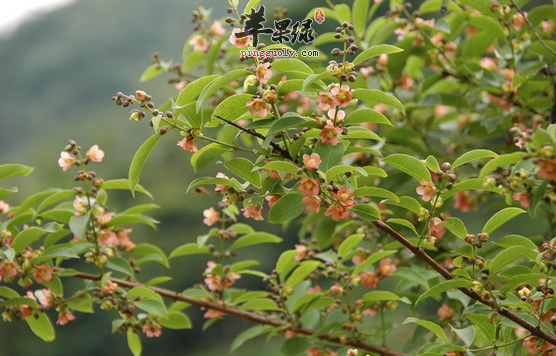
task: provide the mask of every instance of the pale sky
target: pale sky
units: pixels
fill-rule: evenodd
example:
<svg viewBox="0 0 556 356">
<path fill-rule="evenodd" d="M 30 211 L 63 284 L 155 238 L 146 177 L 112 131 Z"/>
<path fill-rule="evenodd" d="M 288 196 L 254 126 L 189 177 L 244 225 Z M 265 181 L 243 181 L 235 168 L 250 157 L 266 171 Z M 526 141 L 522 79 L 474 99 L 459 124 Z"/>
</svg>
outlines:
<svg viewBox="0 0 556 356">
<path fill-rule="evenodd" d="M 34 18 L 57 8 L 76 1 L 77 0 L 0 0 L 0 36 L 5 36 L 15 29 L 24 22 Z"/>
</svg>

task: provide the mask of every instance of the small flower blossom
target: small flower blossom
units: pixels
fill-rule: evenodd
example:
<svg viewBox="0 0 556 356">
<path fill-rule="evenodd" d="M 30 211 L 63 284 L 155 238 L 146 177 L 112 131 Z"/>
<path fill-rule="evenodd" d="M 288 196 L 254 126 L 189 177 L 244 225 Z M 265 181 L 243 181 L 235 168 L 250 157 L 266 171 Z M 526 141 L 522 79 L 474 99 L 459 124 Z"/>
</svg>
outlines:
<svg viewBox="0 0 556 356">
<path fill-rule="evenodd" d="M 180 141 L 176 144 L 186 151 L 197 152 L 198 150 L 196 143 L 193 136 L 192 135 L 188 135 L 182 140 Z"/>
<path fill-rule="evenodd" d="M 39 283 L 42 283 L 43 281 L 50 282 L 52 279 L 52 274 L 53 270 L 47 266 L 45 265 L 37 265 L 34 272 L 34 276 L 35 280 Z"/>
<path fill-rule="evenodd" d="M 379 271 L 382 276 L 387 276 L 392 274 L 396 272 L 397 267 L 396 267 L 395 263 L 393 263 L 391 258 L 386 258 L 380 261 Z"/>
<path fill-rule="evenodd" d="M 86 214 L 88 207 L 88 203 L 84 200 L 78 197 L 76 197 L 73 202 L 73 206 L 75 210 L 75 215 L 78 216 L 85 214 Z"/>
<path fill-rule="evenodd" d="M 421 186 L 416 189 L 417 194 L 418 194 L 422 196 L 423 201 L 430 201 L 435 192 L 435 187 L 433 183 L 425 180 L 420 180 L 419 183 Z"/>
<path fill-rule="evenodd" d="M 540 161 L 537 165 L 540 167 L 539 176 L 553 181 L 556 181 L 556 159 L 550 159 L 552 160 L 544 161 Z"/>
<path fill-rule="evenodd" d="M 193 48 L 194 51 L 200 51 L 204 52 L 208 51 L 209 45 L 207 40 L 205 36 L 199 35 L 195 35 L 189 42 L 189 43 Z"/>
<path fill-rule="evenodd" d="M 306 196 L 310 196 L 318 194 L 320 190 L 320 186 L 319 184 L 315 179 L 311 178 L 302 178 L 299 185 L 298 190 L 304 194 Z"/>
<path fill-rule="evenodd" d="M 241 210 L 246 218 L 252 218 L 255 220 L 263 220 L 263 218 L 261 214 L 262 210 L 262 206 L 259 206 L 249 205 L 244 208 L 241 209 Z"/>
<path fill-rule="evenodd" d="M 99 234 L 98 239 L 98 244 L 101 246 L 115 247 L 117 245 L 118 239 L 117 235 L 112 230 L 106 229 Z"/>
<path fill-rule="evenodd" d="M 106 225 L 114 216 L 114 214 L 112 213 L 102 213 L 104 214 L 100 214 L 97 218 L 98 223 L 102 226 Z"/>
<path fill-rule="evenodd" d="M 272 71 L 269 68 L 271 63 L 267 62 L 265 63 L 259 63 L 256 68 L 255 71 L 256 78 L 262 83 L 265 84 L 272 75 Z"/>
<path fill-rule="evenodd" d="M 525 208 L 529 207 L 530 203 L 530 197 L 527 193 L 523 192 L 516 192 L 518 193 L 514 193 L 512 196 L 513 199 L 520 202 L 521 206 Z"/>
<path fill-rule="evenodd" d="M 439 316 L 440 320 L 447 320 L 452 318 L 453 316 L 453 312 L 451 308 L 445 303 L 443 303 L 441 307 L 438 309 L 437 314 Z"/>
<path fill-rule="evenodd" d="M 526 24 L 526 18 L 528 17 L 528 13 L 525 12 L 524 14 L 517 12 L 519 13 L 515 13 L 512 17 L 512 22 L 514 26 L 514 27 L 517 31 L 521 31 L 522 26 L 525 24 Z"/>
<path fill-rule="evenodd" d="M 128 235 L 134 230 L 130 229 L 120 229 L 116 232 L 117 240 L 117 244 L 121 246 L 125 251 L 129 251 L 134 249 L 136 246 L 131 240 Z"/>
<path fill-rule="evenodd" d="M 373 272 L 361 272 L 363 273 L 359 274 L 360 283 L 369 288 L 377 288 L 377 283 L 378 285 L 379 278 L 377 274 Z"/>
<path fill-rule="evenodd" d="M 0 281 L 1 281 L 3 277 L 7 276 L 9 280 L 13 279 L 18 273 L 19 271 L 19 267 L 16 263 L 9 261 L 4 261 L 4 262 L 0 267 Z"/>
<path fill-rule="evenodd" d="M 327 116 L 332 120 L 337 123 L 343 123 L 346 115 L 344 111 L 342 110 L 338 110 L 337 115 L 335 109 L 331 109 L 327 112 Z"/>
<path fill-rule="evenodd" d="M 444 236 L 445 232 L 445 229 L 443 225 L 446 222 L 441 220 L 440 219 L 435 217 L 430 220 L 429 225 L 429 235 L 436 238 L 435 240 L 436 242 L 436 239 L 440 239 Z"/>
<path fill-rule="evenodd" d="M 345 218 L 349 217 L 349 212 L 347 208 L 342 205 L 336 204 L 331 206 L 325 211 L 324 215 L 327 216 L 331 216 L 333 220 L 338 221 Z"/>
<path fill-rule="evenodd" d="M 246 103 L 246 106 L 250 107 L 249 111 L 253 116 L 266 117 L 270 109 L 269 108 L 263 99 L 259 98 L 257 98 L 252 101 Z"/>
<path fill-rule="evenodd" d="M 220 184 L 216 184 L 215 187 L 214 191 L 216 192 L 220 192 L 224 191 L 228 189 L 228 186 Z M 223 173 L 219 172 L 218 174 L 217 172 L 216 178 L 223 178 L 227 179 L 230 178 Z"/>
<path fill-rule="evenodd" d="M 72 321 L 76 319 L 76 317 L 70 312 L 66 310 L 60 311 L 58 319 L 56 323 L 58 325 L 65 325 L 70 321 Z"/>
<path fill-rule="evenodd" d="M 222 268 L 225 271 L 227 271 L 224 276 L 215 275 L 213 272 L 216 266 L 219 266 L 213 261 L 208 261 L 205 271 L 206 278 L 204 280 L 210 290 L 215 291 L 221 291 L 225 288 L 232 286 L 236 280 L 241 278 L 240 274 L 233 273 L 229 271 L 229 265 Z"/>
<path fill-rule="evenodd" d="M 327 144 L 329 143 L 334 146 L 338 144 L 339 140 L 338 134 L 342 133 L 342 129 L 334 126 L 334 125 L 331 120 L 327 120 L 326 124 L 323 129 L 319 134 L 320 135 L 322 144 Z"/>
<path fill-rule="evenodd" d="M 60 159 L 58 161 L 59 166 L 64 170 L 62 171 L 66 171 L 75 164 L 76 160 L 74 156 L 71 154 L 67 152 L 63 151 L 60 155 Z"/>
<path fill-rule="evenodd" d="M 352 208 L 355 204 L 354 200 L 353 202 L 354 191 L 353 189 L 349 189 L 344 185 L 343 185 L 339 188 L 338 192 L 334 192 L 332 193 L 332 197 L 338 201 L 338 203 L 347 209 Z"/>
<path fill-rule="evenodd" d="M 317 170 L 322 162 L 318 153 L 312 153 L 310 156 L 306 154 L 303 155 L 303 162 L 304 164 L 308 169 Z"/>
<path fill-rule="evenodd" d="M 453 197 L 454 202 L 453 207 L 455 209 L 459 210 L 463 212 L 469 212 L 473 210 L 473 205 L 471 202 L 470 195 L 469 191 L 465 190 L 461 190 L 463 191 L 458 191 Z"/>
<path fill-rule="evenodd" d="M 336 105 L 336 101 L 334 97 L 330 94 L 325 92 L 320 92 L 316 98 L 315 99 L 319 104 L 319 108 L 324 111 L 325 110 L 333 109 Z"/>
<path fill-rule="evenodd" d="M 39 303 L 44 307 L 46 308 L 50 307 L 54 305 L 54 300 L 55 298 L 53 292 L 49 289 L 43 289 L 35 291 L 35 294 L 38 298 Z"/>
<path fill-rule="evenodd" d="M 203 221 L 204 225 L 211 226 L 217 224 L 220 220 L 220 214 L 212 207 L 208 208 L 210 209 L 206 209 L 202 212 L 205 218 Z"/>
<path fill-rule="evenodd" d="M 162 326 L 156 322 L 151 320 L 150 320 L 142 326 L 142 330 L 146 335 L 148 338 L 159 337 L 161 336 L 162 332 Z"/>
<path fill-rule="evenodd" d="M 223 35 L 226 31 L 220 22 L 221 21 L 215 20 L 214 20 L 210 28 L 210 30 L 211 34 L 215 36 L 219 36 Z"/>
<path fill-rule="evenodd" d="M 353 97 L 353 94 L 349 86 L 345 84 L 344 84 L 340 86 L 336 85 L 331 90 L 332 95 L 334 95 L 334 100 L 336 101 L 336 105 L 340 105 L 344 107 L 348 106 Z"/>
<path fill-rule="evenodd" d="M 305 204 L 305 208 L 308 213 L 315 212 L 319 212 L 320 210 L 320 203 L 321 201 L 319 197 L 314 195 L 311 196 L 307 195 L 302 198 L 303 205 L 304 204 Z"/>
<path fill-rule="evenodd" d="M 281 197 L 281 196 L 273 194 L 266 196 L 265 199 L 268 203 L 268 207 L 271 208 Z"/>
<path fill-rule="evenodd" d="M 304 260 L 307 254 L 308 250 L 306 245 L 301 244 L 297 244 L 296 243 L 295 248 L 297 252 L 294 258 L 299 261 L 300 261 Z"/>
<path fill-rule="evenodd" d="M 99 149 L 98 145 L 94 145 L 87 151 L 86 156 L 90 161 L 95 162 L 101 162 L 105 155 L 103 150 Z"/>
<path fill-rule="evenodd" d="M 231 36 L 230 34 L 229 42 L 234 45 L 238 48 L 241 48 L 246 46 L 251 42 L 251 38 L 250 36 L 246 36 L 241 38 L 237 38 L 235 33 L 242 32 L 242 30 L 238 28 L 234 28 L 232 31 Z"/>
<path fill-rule="evenodd" d="M 217 318 L 221 316 L 225 316 L 226 314 L 227 313 L 218 310 L 212 309 L 209 308 L 203 315 L 204 318 L 207 319 Z"/>
<path fill-rule="evenodd" d="M 9 204 L 1 200 L 0 201 L 0 214 L 4 213 L 8 211 L 10 206 L 9 205 Z"/>
<path fill-rule="evenodd" d="M 542 21 L 541 23 L 541 27 L 544 32 L 547 33 L 553 33 L 555 29 L 554 25 L 549 21 Z"/>
<path fill-rule="evenodd" d="M 118 285 L 110 280 L 108 279 L 106 282 L 106 284 L 102 286 L 102 292 L 106 294 L 111 294 L 115 293 L 118 287 Z"/>
</svg>

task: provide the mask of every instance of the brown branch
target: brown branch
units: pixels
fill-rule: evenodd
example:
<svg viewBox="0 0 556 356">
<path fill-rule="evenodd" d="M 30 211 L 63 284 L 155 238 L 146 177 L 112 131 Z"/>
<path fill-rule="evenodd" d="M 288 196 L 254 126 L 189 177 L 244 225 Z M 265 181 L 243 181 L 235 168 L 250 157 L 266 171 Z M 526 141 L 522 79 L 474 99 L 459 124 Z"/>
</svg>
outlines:
<svg viewBox="0 0 556 356">
<path fill-rule="evenodd" d="M 549 51 L 553 54 L 556 55 L 556 51 L 546 44 L 546 42 L 541 38 L 539 34 L 534 27 L 518 4 L 516 4 L 514 0 L 510 0 L 511 5 L 516 8 L 516 9 L 522 16 L 526 22 L 528 26 L 532 31 L 535 35 L 540 43 Z"/>
<path fill-rule="evenodd" d="M 495 310 L 501 315 L 511 320 L 529 331 L 532 335 L 545 340 L 556 346 L 556 336 L 546 332 L 528 322 L 509 310 L 503 307 L 498 307 L 494 301 L 487 300 L 483 298 L 472 289 L 463 287 L 458 289 L 471 298 Z M 426 253 L 423 249 L 416 246 L 404 237 L 382 221 L 374 221 L 373 224 L 378 228 L 400 243 L 430 266 L 446 279 L 454 279 L 454 276 L 447 270 Z"/>
<path fill-rule="evenodd" d="M 232 121 L 228 120 L 216 115 L 213 115 L 217 118 L 223 121 L 232 126 L 237 128 L 241 131 L 258 138 L 264 141 L 267 140 L 267 137 L 260 133 L 252 129 L 248 129 L 240 125 L 239 125 Z M 277 151 L 286 159 L 292 160 L 292 158 L 287 150 L 278 144 L 274 142 L 269 142 L 270 146 Z"/>
<path fill-rule="evenodd" d="M 270 318 L 262 314 L 245 311 L 235 307 L 195 298 L 170 290 L 152 286 L 146 286 L 143 284 L 110 277 L 110 281 L 117 284 L 122 287 L 128 288 L 141 287 L 148 288 L 163 297 L 166 297 L 175 301 L 182 301 L 201 308 L 217 310 L 226 314 L 234 316 L 260 324 L 273 326 L 291 330 L 298 334 L 310 336 L 315 334 L 315 331 L 307 328 L 294 326 L 282 321 Z M 368 343 L 355 339 L 350 338 L 346 341 L 331 337 L 329 334 L 321 334 L 316 337 L 320 340 L 353 347 L 386 356 L 410 356 L 410 355 L 387 348 Z M 101 279 L 101 276 L 79 272 L 71 276 L 78 278 L 97 281 Z M 56 272 L 60 272 L 64 270 L 57 267 Z"/>
</svg>

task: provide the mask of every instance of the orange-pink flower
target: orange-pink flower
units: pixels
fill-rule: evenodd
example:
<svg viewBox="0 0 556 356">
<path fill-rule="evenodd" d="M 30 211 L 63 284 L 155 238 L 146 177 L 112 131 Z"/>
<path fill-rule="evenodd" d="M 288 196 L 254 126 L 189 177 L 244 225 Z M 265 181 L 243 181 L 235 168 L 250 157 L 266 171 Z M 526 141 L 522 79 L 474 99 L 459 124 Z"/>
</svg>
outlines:
<svg viewBox="0 0 556 356">
<path fill-rule="evenodd" d="M 300 261 L 304 260 L 307 254 L 308 250 L 306 245 L 301 244 L 297 244 L 296 243 L 295 248 L 297 252 L 294 258 L 299 261 Z"/>
<path fill-rule="evenodd" d="M 456 192 L 453 197 L 454 201 L 453 208 L 459 210 L 463 212 L 468 212 L 472 211 L 473 207 L 473 205 L 471 202 L 470 195 L 469 191 L 465 190 L 464 190 Z"/>
<path fill-rule="evenodd" d="M 42 306 L 46 308 L 50 307 L 54 305 L 55 298 L 53 292 L 49 289 L 42 289 L 36 291 L 35 294 L 38 298 L 39 302 Z"/>
<path fill-rule="evenodd" d="M 193 136 L 189 135 L 180 141 L 178 141 L 177 145 L 181 147 L 182 149 L 193 152 L 197 152 L 198 150 L 196 143 Z"/>
<path fill-rule="evenodd" d="M 430 220 L 429 225 L 429 234 L 430 236 L 434 236 L 435 238 L 440 239 L 444 236 L 445 232 L 445 229 L 443 225 L 445 222 L 436 217 L 435 217 Z"/>
<path fill-rule="evenodd" d="M 59 166 L 64 170 L 62 171 L 66 171 L 75 164 L 76 160 L 74 156 L 71 154 L 65 151 L 61 152 L 60 157 L 58 161 Z"/>
<path fill-rule="evenodd" d="M 306 154 L 303 155 L 303 162 L 304 164 L 308 169 L 317 170 L 322 162 L 318 153 L 312 153 L 310 156 Z"/>
<path fill-rule="evenodd" d="M 335 99 L 331 94 L 324 92 L 320 92 L 316 98 L 314 99 L 320 104 L 318 105 L 321 110 L 327 110 L 335 108 L 336 104 L 336 100 Z"/>
<path fill-rule="evenodd" d="M 148 320 L 142 327 L 142 331 L 145 333 L 148 338 L 156 337 L 160 337 L 162 333 L 162 326 L 153 320 Z"/>
<path fill-rule="evenodd" d="M 338 221 L 344 218 L 345 218 L 349 217 L 349 213 L 348 209 L 344 206 L 339 204 L 336 204 L 331 206 L 325 211 L 324 215 L 327 216 L 331 216 L 333 220 Z"/>
<path fill-rule="evenodd" d="M 377 284 L 379 280 L 379 278 L 377 274 L 376 273 L 367 271 L 368 272 L 362 272 L 359 276 L 360 282 L 365 286 L 369 288 L 377 288 Z"/>
<path fill-rule="evenodd" d="M 386 258 L 380 261 L 379 271 L 382 276 L 387 276 L 392 274 L 395 273 L 396 269 L 397 269 L 396 265 L 392 260 L 391 258 Z"/>
<path fill-rule="evenodd" d="M 117 244 L 121 246 L 125 251 L 129 251 L 134 249 L 136 247 L 135 243 L 133 243 L 129 237 L 129 235 L 133 230 L 129 228 L 127 229 L 120 229 L 116 232 L 117 240 Z"/>
<path fill-rule="evenodd" d="M 214 20 L 210 28 L 210 31 L 212 35 L 217 36 L 223 35 L 226 31 L 220 22 L 221 21 L 215 20 Z"/>
<path fill-rule="evenodd" d="M 353 189 L 349 189 L 344 185 L 342 185 L 337 192 L 332 192 L 332 197 L 336 199 L 340 205 L 344 206 L 347 210 L 355 205 L 355 202 L 353 201 L 354 191 Z"/>
<path fill-rule="evenodd" d="M 105 229 L 99 234 L 98 239 L 98 244 L 101 246 L 115 247 L 117 245 L 118 239 L 117 235 L 111 230 L 107 229 Z"/>
<path fill-rule="evenodd" d="M 306 208 L 305 206 L 306 211 L 310 213 L 313 212 L 319 212 L 320 210 L 320 203 L 321 201 L 319 197 L 314 195 L 311 196 L 307 195 L 303 197 L 302 202 L 305 204 Z"/>
<path fill-rule="evenodd" d="M 225 288 L 232 286 L 236 280 L 241 278 L 241 274 L 234 273 L 229 270 L 229 266 L 224 266 L 221 270 L 226 271 L 223 276 L 217 275 L 213 273 L 214 270 L 217 265 L 214 261 L 207 261 L 207 267 L 205 271 L 206 278 L 204 280 L 210 290 L 215 291 L 221 291 Z"/>
<path fill-rule="evenodd" d="M 521 192 L 517 192 L 519 193 L 514 193 L 512 196 L 513 199 L 520 202 L 521 206 L 525 208 L 529 207 L 530 203 L 530 197 L 527 193 Z"/>
<path fill-rule="evenodd" d="M 52 274 L 53 270 L 47 266 L 45 265 L 39 265 L 35 267 L 34 275 L 35 279 L 38 283 L 42 283 L 43 281 L 50 282 L 52 279 Z"/>
<path fill-rule="evenodd" d="M 246 218 L 252 218 L 255 220 L 263 220 L 262 213 L 261 215 L 262 210 L 262 206 L 255 206 L 250 204 L 244 208 L 241 209 L 241 210 Z"/>
<path fill-rule="evenodd" d="M 322 144 L 327 144 L 329 143 L 334 146 L 338 144 L 339 140 L 338 134 L 342 133 L 342 129 L 334 126 L 334 125 L 331 120 L 327 120 L 326 124 L 323 129 L 319 134 L 320 135 Z"/>
<path fill-rule="evenodd" d="M 337 86 L 339 85 L 334 86 L 331 90 L 332 95 L 334 95 L 334 99 L 336 103 L 336 105 L 340 105 L 344 107 L 348 106 L 353 97 L 353 92 L 352 94 L 351 89 L 348 85 L 344 84 L 340 86 Z"/>
<path fill-rule="evenodd" d="M 540 177 L 548 179 L 554 181 L 556 180 L 556 159 L 553 159 L 545 161 L 541 161 L 537 164 L 540 168 L 539 175 Z"/>
<path fill-rule="evenodd" d="M 205 209 L 203 212 L 204 217 L 203 223 L 208 226 L 211 226 L 216 224 L 219 223 L 220 219 L 220 213 L 219 213 L 212 207 L 208 208 L 210 209 Z"/>
<path fill-rule="evenodd" d="M 199 35 L 195 35 L 189 42 L 189 43 L 193 48 L 194 51 L 200 51 L 205 52 L 208 50 L 209 46 L 208 42 L 205 36 Z"/>
<path fill-rule="evenodd" d="M 15 263 L 11 261 L 4 261 L 4 262 L 0 267 L 0 282 L 2 279 L 2 277 L 7 276 L 10 280 L 16 276 L 18 274 L 19 270 L 19 266 Z"/>
<path fill-rule="evenodd" d="M 217 192 L 219 192 L 224 191 L 228 189 L 228 186 L 220 184 L 216 184 L 215 187 L 214 191 Z M 227 177 L 224 173 L 219 172 L 218 174 L 217 172 L 216 178 L 223 178 L 228 179 L 228 175 Z"/>
<path fill-rule="evenodd" d="M 4 213 L 8 211 L 10 206 L 9 205 L 9 204 L 1 200 L 0 201 L 0 214 Z"/>
<path fill-rule="evenodd" d="M 264 100 L 260 98 L 257 98 L 252 101 L 246 103 L 246 106 L 249 106 L 249 112 L 254 116 L 266 117 L 270 109 L 267 105 Z"/>
<path fill-rule="evenodd" d="M 320 186 L 319 184 L 315 179 L 311 178 L 302 178 L 299 185 L 298 190 L 304 194 L 306 196 L 310 196 L 318 194 L 320 190 Z"/>
<path fill-rule="evenodd" d="M 451 319 L 453 316 L 453 312 L 451 308 L 445 303 L 443 303 L 441 307 L 438 309 L 437 314 L 439 316 L 440 320 L 444 320 Z"/>
<path fill-rule="evenodd" d="M 76 318 L 71 312 L 66 310 L 62 310 L 59 314 L 59 315 L 58 319 L 56 323 L 58 325 L 65 325 L 70 321 L 72 321 L 76 319 Z"/>
<path fill-rule="evenodd" d="M 272 75 L 272 71 L 269 68 L 271 63 L 267 62 L 265 63 L 259 63 L 256 68 L 255 71 L 255 75 L 256 77 L 260 82 L 261 83 L 265 84 Z"/>
<path fill-rule="evenodd" d="M 280 195 L 272 194 L 267 196 L 266 195 L 265 199 L 268 203 L 268 207 L 271 208 L 281 197 Z"/>
<path fill-rule="evenodd" d="M 241 38 L 237 38 L 235 33 L 242 32 L 242 30 L 238 28 L 234 28 L 232 31 L 231 36 L 230 34 L 229 42 L 234 45 L 238 48 L 241 48 L 246 46 L 251 42 L 251 38 L 250 36 L 246 36 Z"/>
<path fill-rule="evenodd" d="M 421 195 L 424 202 L 425 201 L 430 201 L 435 192 L 435 187 L 433 183 L 425 180 L 420 180 L 419 183 L 421 186 L 416 189 L 417 194 Z"/>
<path fill-rule="evenodd" d="M 99 149 L 98 145 L 94 145 L 87 151 L 86 156 L 90 161 L 95 162 L 101 162 L 104 157 L 104 153 L 105 152 L 100 149 Z"/>
</svg>

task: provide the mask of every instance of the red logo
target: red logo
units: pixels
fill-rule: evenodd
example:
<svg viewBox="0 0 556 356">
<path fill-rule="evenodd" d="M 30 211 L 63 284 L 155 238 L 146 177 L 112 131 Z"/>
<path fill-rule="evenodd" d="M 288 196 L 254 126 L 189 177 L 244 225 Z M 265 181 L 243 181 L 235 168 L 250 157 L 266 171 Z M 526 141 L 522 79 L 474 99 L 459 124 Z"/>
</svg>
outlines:
<svg viewBox="0 0 556 356">
<path fill-rule="evenodd" d="M 322 10 L 323 9 L 318 8 L 315 13 L 315 17 L 314 15 L 315 21 L 319 24 L 320 24 L 325 21 L 325 16 Z"/>
</svg>

